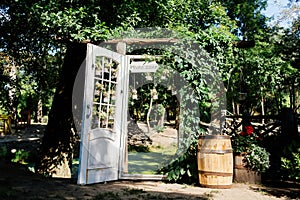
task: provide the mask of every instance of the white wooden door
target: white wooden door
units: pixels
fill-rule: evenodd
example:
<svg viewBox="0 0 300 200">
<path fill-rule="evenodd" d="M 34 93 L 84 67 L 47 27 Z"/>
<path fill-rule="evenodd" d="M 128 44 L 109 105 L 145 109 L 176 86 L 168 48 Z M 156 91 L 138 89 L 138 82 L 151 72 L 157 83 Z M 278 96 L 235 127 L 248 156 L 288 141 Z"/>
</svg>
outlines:
<svg viewBox="0 0 300 200">
<path fill-rule="evenodd" d="M 123 78 L 126 69 L 125 62 L 126 57 L 122 55 L 94 45 L 88 44 L 87 48 L 87 52 L 85 76 L 85 86 L 83 106 L 83 112 L 81 133 L 80 162 L 78 173 L 78 184 L 89 184 L 108 181 L 117 180 L 121 173 L 121 165 L 125 149 L 125 141 L 120 141 L 125 139 L 124 132 L 126 119 L 122 119 L 122 116 L 126 116 L 122 107 L 122 102 L 126 93 L 123 91 L 126 86 L 126 78 Z"/>
</svg>

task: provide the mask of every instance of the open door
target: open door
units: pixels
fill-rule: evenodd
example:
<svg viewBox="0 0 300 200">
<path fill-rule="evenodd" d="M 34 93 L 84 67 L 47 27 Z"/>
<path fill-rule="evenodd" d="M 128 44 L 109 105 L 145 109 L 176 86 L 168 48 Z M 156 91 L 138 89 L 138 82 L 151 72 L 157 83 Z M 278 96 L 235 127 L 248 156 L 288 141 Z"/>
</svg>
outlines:
<svg viewBox="0 0 300 200">
<path fill-rule="evenodd" d="M 149 180 L 162 180 L 166 176 L 161 174 L 155 174 L 156 166 L 163 164 L 163 162 L 174 154 L 178 144 L 178 132 L 174 128 L 170 131 L 168 127 L 168 134 L 163 133 L 161 134 L 154 132 L 154 125 L 148 126 L 148 130 L 144 130 L 145 124 L 145 120 L 134 118 L 134 110 L 139 102 L 133 95 L 139 95 L 139 100 L 146 99 L 141 94 L 147 95 L 154 91 L 154 88 L 167 90 L 168 85 L 167 80 L 154 82 L 146 77 L 150 75 L 154 76 L 154 72 L 158 78 L 160 73 L 167 70 L 164 68 L 159 68 L 157 63 L 153 61 L 149 61 L 149 56 L 139 55 L 122 55 L 98 46 L 87 44 L 87 53 L 85 66 L 83 108 L 82 116 L 80 153 L 77 183 L 83 185 L 116 180 L 120 179 Z M 156 151 L 141 153 L 130 152 L 128 146 L 129 134 L 135 133 L 137 128 L 148 136 L 155 142 Z M 147 103 L 153 102 L 153 111 L 158 110 L 158 105 L 159 101 L 154 99 L 154 93 Z M 149 112 L 149 125 L 156 118 L 163 122 L 163 116 L 157 117 Z M 177 99 L 169 90 L 165 95 L 169 93 L 170 98 L 165 100 L 171 102 L 171 97 Z M 137 120 L 134 128 L 131 127 L 133 118 Z M 175 79 L 169 70 L 171 80 Z M 140 168 L 141 164 L 145 170 L 135 170 Z M 168 141 L 160 139 L 167 136 Z M 139 105 L 144 105 L 142 100 Z M 138 94 L 134 93 L 135 89 Z"/>
<path fill-rule="evenodd" d="M 122 122 L 122 116 L 126 116 L 123 112 L 122 104 L 124 92 L 123 88 L 126 83 L 126 77 L 124 80 L 125 66 L 125 56 L 91 44 L 87 44 L 87 53 L 85 75 L 85 83 L 81 134 L 80 157 L 80 163 L 78 173 L 78 184 L 88 184 L 116 180 L 120 177 L 120 165 L 122 157 L 125 148 L 122 144 L 121 139 L 125 140 L 123 130 L 125 130 L 125 123 Z"/>
</svg>

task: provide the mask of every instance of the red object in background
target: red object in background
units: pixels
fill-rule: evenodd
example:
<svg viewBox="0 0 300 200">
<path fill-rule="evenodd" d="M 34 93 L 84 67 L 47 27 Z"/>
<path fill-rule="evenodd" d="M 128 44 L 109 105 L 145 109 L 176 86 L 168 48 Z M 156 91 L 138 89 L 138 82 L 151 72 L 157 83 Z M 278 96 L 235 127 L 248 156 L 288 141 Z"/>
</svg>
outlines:
<svg viewBox="0 0 300 200">
<path fill-rule="evenodd" d="M 252 125 L 248 126 L 245 126 L 246 132 L 249 136 L 250 135 L 253 133 L 254 129 Z"/>
<path fill-rule="evenodd" d="M 252 125 L 248 125 L 250 126 L 243 126 L 243 131 L 239 134 L 243 136 L 251 135 L 253 133 L 254 129 Z"/>
<path fill-rule="evenodd" d="M 243 131 L 239 134 L 242 136 L 246 136 L 247 134 L 247 133 Z"/>
</svg>

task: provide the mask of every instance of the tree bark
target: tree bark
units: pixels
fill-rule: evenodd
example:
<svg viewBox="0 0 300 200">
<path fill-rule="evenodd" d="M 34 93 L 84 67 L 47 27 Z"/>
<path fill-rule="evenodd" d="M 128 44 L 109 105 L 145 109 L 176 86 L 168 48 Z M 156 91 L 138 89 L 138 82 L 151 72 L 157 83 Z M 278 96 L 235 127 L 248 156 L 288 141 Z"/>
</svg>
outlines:
<svg viewBox="0 0 300 200">
<path fill-rule="evenodd" d="M 149 105 L 149 109 L 147 113 L 146 121 L 147 123 L 148 132 L 149 134 L 151 130 L 150 123 L 150 115 L 152 108 L 153 101 L 153 97 L 151 96 L 150 102 Z"/>
<path fill-rule="evenodd" d="M 72 92 L 77 73 L 86 56 L 86 44 L 70 43 L 67 46 L 67 50 L 63 65 L 60 74 L 60 78 L 49 115 L 49 119 L 42 142 L 40 149 L 39 156 L 36 162 L 35 169 L 39 173 L 57 177 L 70 177 L 71 173 L 70 168 L 71 168 L 73 151 L 77 136 L 72 113 Z"/>
<path fill-rule="evenodd" d="M 262 95 L 261 102 L 261 115 L 265 116 L 263 115 L 265 115 L 265 111 L 264 102 L 265 101 L 263 96 Z M 262 118 L 262 124 L 265 124 L 264 118 Z"/>
<path fill-rule="evenodd" d="M 8 113 L 10 113 L 12 118 L 13 122 L 16 122 L 17 125 L 17 114 L 18 116 L 17 109 L 17 105 L 18 103 L 16 97 L 16 89 L 14 86 L 10 86 L 8 93 Z M 14 59 L 12 59 L 11 66 L 10 65 L 10 70 L 9 74 L 10 80 L 12 83 L 12 85 L 16 85 L 17 81 L 17 67 L 16 67 Z"/>
<path fill-rule="evenodd" d="M 42 121 L 43 114 L 43 110 L 42 107 L 43 109 L 42 94 L 42 90 L 39 91 L 39 96 L 37 108 L 36 121 L 39 123 L 43 122 Z"/>
</svg>

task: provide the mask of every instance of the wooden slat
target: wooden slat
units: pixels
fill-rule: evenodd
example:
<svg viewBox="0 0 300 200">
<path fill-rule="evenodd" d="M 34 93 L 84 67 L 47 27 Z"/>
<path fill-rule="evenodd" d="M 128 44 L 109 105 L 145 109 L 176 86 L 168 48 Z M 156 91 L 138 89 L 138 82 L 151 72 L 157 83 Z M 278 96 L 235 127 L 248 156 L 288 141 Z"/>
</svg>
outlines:
<svg viewBox="0 0 300 200">
<path fill-rule="evenodd" d="M 142 174 L 124 174 L 119 178 L 122 180 L 167 180 L 167 176 L 165 175 L 158 175 Z"/>
<path fill-rule="evenodd" d="M 263 115 L 247 116 L 237 115 L 235 116 L 226 116 L 226 118 L 234 118 L 232 119 L 243 118 L 241 119 L 246 118 L 250 120 L 253 119 L 278 119 L 281 117 L 277 115 Z"/>
<path fill-rule="evenodd" d="M 112 39 L 104 42 L 104 43 L 113 44 L 120 43 L 120 42 L 128 44 L 147 44 L 164 43 L 174 43 L 179 42 L 179 40 L 175 38 L 154 38 L 150 39 L 142 38 L 124 38 L 122 39 Z"/>
</svg>

